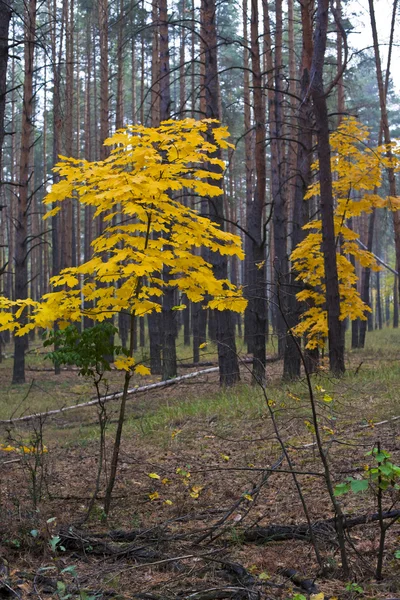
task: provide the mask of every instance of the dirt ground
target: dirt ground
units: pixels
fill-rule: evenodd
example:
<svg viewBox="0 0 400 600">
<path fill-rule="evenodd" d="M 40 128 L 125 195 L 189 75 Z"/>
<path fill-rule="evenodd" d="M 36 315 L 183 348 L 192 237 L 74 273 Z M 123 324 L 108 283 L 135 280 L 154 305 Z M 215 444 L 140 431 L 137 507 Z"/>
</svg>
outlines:
<svg viewBox="0 0 400 600">
<path fill-rule="evenodd" d="M 105 446 L 106 464 L 101 476 L 100 492 L 89 515 L 87 510 L 94 490 L 100 450 L 96 406 L 71 411 L 40 420 L 0 425 L 0 560 L 0 597 L 78 599 L 126 598 L 211 600 L 215 598 L 288 599 L 314 596 L 316 600 L 340 598 L 390 599 L 400 594 L 400 524 L 394 520 L 386 535 L 382 582 L 374 580 L 380 525 L 373 521 L 347 531 L 347 549 L 352 573 L 344 577 L 334 526 L 315 527 L 315 536 L 321 559 L 320 566 L 308 534 L 296 535 L 295 527 L 306 522 L 305 510 L 271 420 L 271 410 L 299 485 L 310 521 L 317 524 L 334 516 L 313 431 L 306 381 L 290 384 L 280 382 L 281 363 L 269 363 L 266 393 L 250 384 L 249 365 L 242 365 L 242 383 L 232 390 L 221 391 L 214 373 L 165 388 L 133 395 L 129 402 L 113 504 L 108 519 L 104 519 L 103 502 L 119 402 L 107 403 L 108 421 Z M 341 483 L 348 477 L 362 480 L 372 459 L 365 454 L 379 443 L 395 464 L 400 464 L 400 420 L 392 420 L 400 411 L 398 403 L 400 336 L 387 351 L 349 355 L 347 376 L 334 381 L 323 368 L 313 379 L 324 449 L 329 457 L 333 483 Z M 83 402 L 93 395 L 90 386 L 73 372 L 30 371 L 25 389 L 16 391 L 9 386 L 10 365 L 5 363 L 0 370 L 0 383 L 3 389 L 0 416 L 5 419 Z M 346 517 L 376 513 L 377 498 L 371 490 L 359 494 L 349 493 L 339 498 Z M 292 539 L 251 540 L 254 527 L 292 526 Z M 384 511 L 399 509 L 398 491 L 391 487 L 384 494 Z M 109 391 L 120 389 L 118 374 L 111 373 Z M 44 368 L 38 359 L 33 368 Z"/>
</svg>

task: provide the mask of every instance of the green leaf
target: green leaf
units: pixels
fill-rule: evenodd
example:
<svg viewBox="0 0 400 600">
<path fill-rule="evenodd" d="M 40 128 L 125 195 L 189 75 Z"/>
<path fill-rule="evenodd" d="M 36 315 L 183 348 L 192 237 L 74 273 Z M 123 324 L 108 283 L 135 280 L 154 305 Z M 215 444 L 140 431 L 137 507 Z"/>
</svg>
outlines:
<svg viewBox="0 0 400 600">
<path fill-rule="evenodd" d="M 396 550 L 394 554 L 394 556 L 396 559 L 400 559 L 400 550 Z"/>
<path fill-rule="evenodd" d="M 383 462 L 385 459 L 390 457 L 390 454 L 384 451 L 382 451 L 374 453 L 375 459 L 379 462 Z"/>
<path fill-rule="evenodd" d="M 359 480 L 353 479 L 350 484 L 351 487 L 351 491 L 355 493 L 366 491 L 368 488 L 369 484 L 368 480 L 363 479 Z"/>
<path fill-rule="evenodd" d="M 336 497 L 342 495 L 346 493 L 350 490 L 350 484 L 348 483 L 339 483 L 341 484 L 337 484 L 334 488 L 334 494 Z"/>
<path fill-rule="evenodd" d="M 49 544 L 52 551 L 55 552 L 57 548 L 57 546 L 61 540 L 60 536 L 52 536 L 50 540 L 49 539 Z"/>
</svg>

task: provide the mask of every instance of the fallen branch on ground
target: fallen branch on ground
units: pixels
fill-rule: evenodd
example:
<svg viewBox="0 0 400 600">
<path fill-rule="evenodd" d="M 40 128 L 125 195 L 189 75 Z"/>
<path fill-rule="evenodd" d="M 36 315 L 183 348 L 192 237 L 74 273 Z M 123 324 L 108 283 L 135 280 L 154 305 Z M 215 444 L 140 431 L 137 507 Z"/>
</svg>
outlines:
<svg viewBox="0 0 400 600">
<path fill-rule="evenodd" d="M 219 367 L 214 367 L 190 373 L 171 379 L 136 387 L 128 390 L 128 395 L 132 395 L 137 393 L 144 392 L 173 385 L 202 375 L 206 375 L 211 373 L 215 373 L 219 371 Z M 90 400 L 90 401 L 69 406 L 58 409 L 50 410 L 46 412 L 33 414 L 11 419 L 4 420 L 0 420 L 0 424 L 12 424 L 18 422 L 24 422 L 37 419 L 42 419 L 51 416 L 64 413 L 70 411 L 97 405 L 99 401 L 98 397 Z M 101 402 L 107 402 L 118 399 L 122 397 L 122 391 L 100 397 Z"/>
<path fill-rule="evenodd" d="M 309 541 L 310 537 L 309 532 L 309 528 L 307 523 L 302 523 L 298 525 L 272 525 L 265 527 L 255 527 L 247 530 L 243 533 L 244 541 L 248 542 L 265 543 L 271 541 L 280 541 L 293 539 L 297 539 Z M 336 537 L 335 522 L 335 517 L 330 519 L 315 522 L 312 527 L 314 534 L 329 540 L 332 537 Z M 357 526 L 366 524 L 380 520 L 379 513 L 375 513 L 348 518 L 344 520 L 343 527 L 347 530 Z M 400 518 L 400 510 L 393 510 L 382 514 L 383 519 L 391 519 Z"/>
</svg>

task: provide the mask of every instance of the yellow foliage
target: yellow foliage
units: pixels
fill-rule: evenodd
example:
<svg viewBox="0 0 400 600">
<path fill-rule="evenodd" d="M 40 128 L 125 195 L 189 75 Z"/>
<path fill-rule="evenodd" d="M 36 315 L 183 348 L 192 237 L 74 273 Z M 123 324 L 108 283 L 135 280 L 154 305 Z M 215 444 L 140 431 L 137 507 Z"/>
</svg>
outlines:
<svg viewBox="0 0 400 600">
<path fill-rule="evenodd" d="M 380 187 L 383 169 L 390 165 L 399 171 L 400 161 L 395 152 L 396 145 L 392 149 L 395 155 L 392 159 L 387 159 L 387 147 L 372 148 L 368 147 L 369 130 L 352 117 L 343 121 L 337 130 L 330 136 L 331 152 L 332 182 L 336 208 L 334 217 L 335 233 L 337 241 L 337 263 L 341 311 L 340 319 L 367 319 L 366 313 L 371 310 L 361 299 L 355 286 L 358 278 L 354 267 L 349 260 L 351 254 L 360 266 L 376 271 L 380 269 L 373 255 L 358 245 L 358 234 L 348 227 L 348 220 L 359 215 L 371 213 L 374 208 L 387 208 L 397 211 L 400 207 L 400 198 L 382 197 L 375 190 Z M 291 257 L 293 268 L 297 273 L 297 280 L 302 281 L 305 288 L 297 294 L 298 300 L 307 303 L 308 307 L 303 314 L 301 322 L 292 330 L 298 336 L 306 335 L 308 348 L 312 349 L 323 345 L 328 334 L 327 313 L 325 309 L 324 259 L 322 251 L 322 226 L 320 220 L 313 220 L 305 225 L 304 229 L 310 232 L 305 238 L 293 251 Z M 305 199 L 319 194 L 319 182 L 317 181 L 310 186 Z M 312 167 L 318 170 L 318 161 Z"/>
<path fill-rule="evenodd" d="M 181 121 L 169 120 L 154 129 L 135 124 L 118 131 L 104 143 L 112 148 L 108 158 L 98 162 L 62 157 L 54 169 L 61 177 L 44 200 L 45 205 L 59 204 L 67 199 L 76 198 L 82 206 L 91 206 L 96 217 L 101 217 L 106 228 L 93 242 L 93 257 L 82 265 L 65 269 L 51 280 L 54 291 L 44 296 L 40 302 L 18 300 L 19 313 L 11 313 L 16 304 L 0 297 L 0 330 L 15 329 L 17 335 L 24 335 L 36 327 L 51 328 L 55 321 L 65 324 L 82 321 L 84 314 L 97 322 L 123 311 L 138 316 L 161 310 L 160 298 L 168 287 L 176 288 L 194 302 L 209 298 L 209 308 L 242 312 L 247 307 L 241 291 L 226 280 L 217 279 L 210 264 L 201 256 L 200 248 L 230 256 L 244 257 L 240 237 L 224 231 L 216 224 L 181 202 L 178 197 L 187 192 L 201 196 L 218 197 L 223 193 L 218 181 L 223 177 L 224 162 L 214 156 L 217 149 L 230 147 L 227 130 L 211 120 L 186 119 Z M 117 368 L 129 371 L 135 364 L 120 356 L 114 364 Z M 169 267 L 170 279 L 166 282 L 160 277 L 164 267 Z M 147 369 L 140 364 L 133 369 L 138 373 L 147 374 Z M 24 312 L 25 323 L 19 322 L 20 315 L 29 304 L 30 310 Z M 56 209 L 52 208 L 48 215 L 54 215 Z"/>
</svg>

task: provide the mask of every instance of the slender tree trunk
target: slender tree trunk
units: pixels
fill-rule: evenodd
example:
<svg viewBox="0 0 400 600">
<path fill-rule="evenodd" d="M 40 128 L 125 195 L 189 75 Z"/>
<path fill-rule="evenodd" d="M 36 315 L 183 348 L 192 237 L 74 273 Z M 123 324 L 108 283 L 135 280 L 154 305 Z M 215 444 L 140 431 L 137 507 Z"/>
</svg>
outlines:
<svg viewBox="0 0 400 600">
<path fill-rule="evenodd" d="M 14 192 L 11 188 L 9 198 L 9 205 L 7 225 L 9 251 L 8 253 L 9 267 L 7 275 L 7 295 L 10 299 L 14 299 L 14 268 L 13 259 L 15 252 L 15 229 L 14 224 L 15 202 Z M 11 125 L 11 131 L 16 131 L 16 114 L 17 102 L 15 85 L 16 79 L 16 58 L 13 56 L 11 60 Z M 11 137 L 11 153 L 10 178 L 12 183 L 16 183 L 16 134 Z M 14 39 L 15 36 L 15 22 L 13 22 L 12 35 Z M 8 331 L 9 340 L 10 335 Z"/>
<path fill-rule="evenodd" d="M 305 237 L 303 227 L 308 220 L 308 203 L 303 200 L 311 181 L 311 168 L 313 148 L 313 119 L 311 101 L 308 94 L 310 82 L 309 78 L 312 60 L 313 47 L 312 26 L 314 0 L 309 0 L 301 4 L 302 36 L 303 40 L 302 61 L 300 74 L 301 84 L 301 100 L 298 112 L 298 142 L 294 188 L 292 220 L 292 245 L 294 249 Z M 284 378 L 293 379 L 300 377 L 301 359 L 297 346 L 289 334 L 286 338 L 284 358 L 284 368 L 283 372 Z M 296 299 L 296 293 L 300 291 L 299 283 L 296 279 L 296 273 L 292 271 L 290 277 L 291 286 L 288 298 L 286 319 L 289 328 L 293 328 L 299 322 L 303 308 L 302 304 Z M 315 371 L 314 366 L 311 371 Z"/>
<path fill-rule="evenodd" d="M 11 0 L 0 0 L 0 188 L 2 185 L 1 181 L 2 177 L 2 151 L 5 131 L 4 126 L 4 121 L 6 101 L 6 81 L 8 58 L 8 49 L 9 27 L 11 16 Z"/>
<path fill-rule="evenodd" d="M 314 39 L 314 48 L 310 79 L 311 81 L 310 88 L 316 124 L 318 147 L 320 194 L 320 211 L 322 223 L 322 249 L 324 260 L 326 295 L 326 304 L 328 324 L 329 358 L 331 372 L 339 375 L 345 371 L 344 356 L 344 350 L 340 317 L 340 303 L 334 223 L 334 207 L 332 187 L 331 156 L 329 138 L 329 126 L 327 105 L 323 82 L 323 70 L 326 46 L 328 22 L 329 0 L 318 0 L 317 18 Z"/>
<path fill-rule="evenodd" d="M 382 304 L 380 284 L 380 271 L 376 272 L 376 309 L 375 318 L 376 316 L 375 328 L 381 330 L 383 326 L 382 308 Z"/>
<path fill-rule="evenodd" d="M 175 290 L 170 285 L 171 280 L 170 269 L 164 266 L 163 271 L 163 279 L 165 285 L 162 302 L 163 351 L 163 365 L 162 376 L 164 380 L 170 379 L 177 376 L 176 343 L 176 311 L 172 310 L 175 304 Z M 170 118 L 171 105 L 170 76 L 169 46 L 168 27 L 167 0 L 159 0 L 160 43 L 160 120 L 164 121 Z"/>
<path fill-rule="evenodd" d="M 399 299 L 398 276 L 395 276 L 394 280 L 393 293 L 393 328 L 396 329 L 399 327 Z M 399 267 L 397 265 L 397 272 Z"/>
<path fill-rule="evenodd" d="M 253 359 L 253 382 L 264 384 L 265 380 L 266 355 L 265 351 L 266 341 L 266 314 L 267 308 L 265 296 L 266 273 L 265 260 L 265 237 L 263 229 L 263 213 L 266 200 L 266 168 L 265 145 L 266 132 L 265 125 L 265 105 L 263 101 L 263 92 L 259 45 L 258 24 L 259 20 L 258 5 L 258 0 L 251 0 L 251 45 L 255 132 L 255 168 L 256 182 L 253 201 L 248 205 L 247 226 L 249 236 L 252 242 L 250 270 L 250 285 L 249 310 L 251 314 L 253 335 L 252 345 Z"/>
<path fill-rule="evenodd" d="M 204 42 L 204 52 L 205 66 L 204 81 L 206 112 L 206 117 L 220 119 L 219 106 L 219 86 L 217 56 L 216 11 L 215 0 L 202 0 L 202 38 Z M 221 385 L 228 386 L 233 384 L 240 380 L 240 374 L 236 348 L 233 317 L 231 311 L 215 311 L 216 335 L 218 346 L 218 359 Z M 216 253 L 211 253 L 210 260 L 213 266 L 215 276 L 219 279 L 227 279 L 227 257 Z M 209 208 L 210 218 L 224 229 L 224 209 L 222 200 L 213 198 L 209 202 Z"/>
<path fill-rule="evenodd" d="M 249 219 L 252 213 L 253 195 L 253 133 L 251 129 L 251 109 L 250 86 L 249 58 L 248 41 L 248 11 L 247 0 L 243 0 L 243 5 L 243 91 L 244 113 L 245 157 L 245 168 L 246 220 L 246 229 L 248 233 L 250 225 Z M 244 278 L 246 296 L 249 297 L 253 259 L 252 258 L 252 242 L 250 235 L 246 235 L 244 240 L 245 246 L 245 261 Z M 245 313 L 245 339 L 249 353 L 253 352 L 254 322 L 254 315 L 248 304 Z"/>
<path fill-rule="evenodd" d="M 136 71 L 137 67 L 136 54 L 136 36 L 133 34 L 134 30 L 134 18 L 133 20 L 135 2 L 132 0 L 130 9 L 131 13 L 131 24 L 130 24 L 132 32 L 131 45 L 131 114 L 132 124 L 137 124 L 137 101 L 136 78 Z"/>
<path fill-rule="evenodd" d="M 151 74 L 152 78 L 151 93 L 151 123 L 152 127 L 158 127 L 160 123 L 160 74 L 159 29 L 158 25 L 159 17 L 157 0 L 153 0 L 152 11 L 152 69 Z M 152 374 L 162 374 L 162 369 L 161 351 L 162 349 L 162 317 L 159 313 L 153 312 L 148 317 L 148 327 L 150 351 L 150 368 Z M 156 301 L 156 297 L 152 300 Z"/>
<path fill-rule="evenodd" d="M 383 79 L 382 68 L 380 56 L 379 43 L 375 15 L 374 0 L 368 0 L 374 49 L 377 81 L 378 85 L 381 119 L 381 125 L 383 133 L 384 142 L 387 146 L 387 157 L 392 158 L 392 152 L 390 147 L 391 139 L 387 109 L 387 104 L 386 100 L 389 81 L 391 51 L 393 39 L 393 35 L 397 6 L 397 0 L 394 1 L 393 8 L 393 15 L 391 29 L 391 38 L 389 47 L 390 49 L 385 84 Z M 400 265 L 400 215 L 398 210 L 392 211 L 395 243 L 396 265 Z M 387 171 L 389 183 L 389 193 L 391 197 L 396 197 L 396 182 L 394 169 L 389 167 Z"/>
<path fill-rule="evenodd" d="M 31 173 L 31 149 L 33 128 L 32 123 L 32 115 L 34 58 L 36 27 L 36 0 L 29 0 L 25 7 L 24 21 L 25 25 L 24 46 L 24 72 L 21 141 L 19 185 L 18 204 L 16 219 L 15 273 L 15 299 L 26 299 L 28 290 L 28 271 L 27 267 L 28 237 L 29 184 Z M 23 337 L 15 336 L 14 349 L 13 384 L 25 383 L 25 357 L 26 341 Z"/>
<path fill-rule="evenodd" d="M 66 70 L 65 93 L 65 111 L 64 128 L 65 152 L 68 157 L 73 156 L 73 141 L 74 137 L 73 124 L 74 86 L 73 52 L 74 0 L 64 0 L 66 5 L 65 11 L 66 17 Z M 72 199 L 68 198 L 63 202 L 60 213 L 60 218 L 62 225 L 62 229 L 60 233 L 61 243 L 61 254 L 60 269 L 72 266 L 73 262 L 72 258 L 73 238 L 73 208 Z"/>
<path fill-rule="evenodd" d="M 104 146 L 104 141 L 109 137 L 109 90 L 108 86 L 109 76 L 108 51 L 108 0 L 98 0 L 98 7 L 99 30 L 100 44 L 100 160 L 106 159 L 109 153 L 108 147 Z M 99 234 L 103 229 L 102 220 L 99 218 L 100 228 Z"/>
<path fill-rule="evenodd" d="M 342 75 L 337 82 L 337 102 L 338 122 L 339 126 L 344 117 L 345 110 L 345 89 Z M 338 27 L 336 42 L 337 46 L 337 71 L 341 72 L 343 65 L 343 43 L 342 34 Z M 341 0 L 336 0 L 336 12 L 337 16 L 341 21 L 342 15 L 342 11 Z"/>
<path fill-rule="evenodd" d="M 276 0 L 275 65 L 274 63 L 275 73 L 274 108 L 271 112 L 270 124 L 271 136 L 271 181 L 273 208 L 274 260 L 274 306 L 276 314 L 275 318 L 278 338 L 278 350 L 279 356 L 283 357 L 287 330 L 284 317 L 287 311 L 287 289 L 288 267 L 287 242 L 286 195 L 284 171 L 283 113 L 282 72 L 282 0 Z"/>
</svg>

